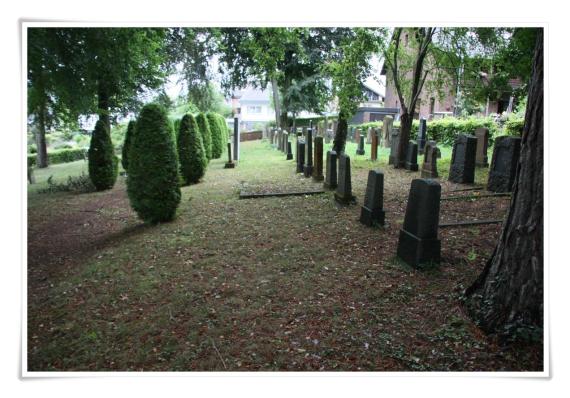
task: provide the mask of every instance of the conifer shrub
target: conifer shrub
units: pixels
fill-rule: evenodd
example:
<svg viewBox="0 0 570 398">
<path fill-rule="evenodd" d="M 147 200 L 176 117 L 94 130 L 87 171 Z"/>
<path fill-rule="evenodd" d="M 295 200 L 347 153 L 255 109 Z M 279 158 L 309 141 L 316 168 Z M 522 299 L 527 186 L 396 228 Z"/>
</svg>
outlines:
<svg viewBox="0 0 570 398">
<path fill-rule="evenodd" d="M 210 112 L 206 114 L 211 133 L 212 149 L 211 148 L 212 154 L 212 159 L 216 159 L 220 158 L 223 150 L 222 130 L 221 132 L 220 128 L 219 119 L 216 114 Z"/>
<path fill-rule="evenodd" d="M 220 128 L 222 139 L 222 147 L 223 147 L 222 151 L 224 151 L 229 138 L 229 132 L 225 118 L 221 115 L 217 114 L 218 121 Z"/>
<path fill-rule="evenodd" d="M 143 107 L 136 123 L 135 132 L 129 153 L 129 169 L 127 181 L 127 191 L 131 205 L 143 221 L 150 223 L 169 221 L 175 217 L 177 207 L 180 202 L 181 194 L 178 182 L 178 164 L 172 128 L 164 108 L 157 104 L 148 104 Z"/>
<path fill-rule="evenodd" d="M 193 115 L 187 114 L 182 119 L 180 123 L 180 129 L 178 133 L 178 155 L 180 167 L 180 173 L 183 185 L 195 184 L 204 176 L 206 169 L 208 163 L 201 135 L 199 131 L 197 123 Z"/>
<path fill-rule="evenodd" d="M 196 118 L 200 133 L 201 133 L 205 150 L 206 151 L 206 155 L 208 162 L 212 157 L 212 140 L 210 127 L 207 119 L 204 113 L 200 113 Z"/>
<path fill-rule="evenodd" d="M 129 121 L 122 149 L 122 155 L 121 160 L 122 166 L 125 171 L 128 171 L 128 154 L 130 145 L 132 141 L 132 137 L 134 134 L 136 123 L 135 121 Z"/>
<path fill-rule="evenodd" d="M 88 168 L 89 176 L 95 188 L 99 191 L 110 189 L 114 186 L 118 175 L 118 159 L 115 155 L 113 146 L 110 135 L 103 121 L 98 120 L 93 131 L 88 152 Z"/>
</svg>

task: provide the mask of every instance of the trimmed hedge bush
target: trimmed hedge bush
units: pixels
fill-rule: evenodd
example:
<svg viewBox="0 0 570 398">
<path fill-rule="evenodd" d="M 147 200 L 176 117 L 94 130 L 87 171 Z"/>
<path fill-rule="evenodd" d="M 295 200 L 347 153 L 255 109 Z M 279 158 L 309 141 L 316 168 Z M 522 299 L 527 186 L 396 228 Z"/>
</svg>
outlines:
<svg viewBox="0 0 570 398">
<path fill-rule="evenodd" d="M 505 122 L 504 127 L 504 131 L 506 135 L 515 136 L 522 136 L 522 134 L 524 126 L 524 118 L 510 118 Z"/>
<path fill-rule="evenodd" d="M 124 170 L 128 172 L 128 154 L 133 135 L 135 134 L 135 130 L 136 122 L 134 121 L 129 121 L 122 149 L 122 155 L 121 162 Z"/>
<path fill-rule="evenodd" d="M 118 173 L 118 158 L 114 153 L 114 149 L 110 135 L 103 121 L 98 119 L 92 134 L 90 145 L 88 152 L 88 166 L 89 176 L 93 184 L 98 191 L 109 189 L 113 187 L 116 181 Z"/>
<path fill-rule="evenodd" d="M 223 147 L 222 132 L 220 129 L 220 124 L 216 114 L 210 112 L 206 114 L 206 116 L 210 128 L 212 145 L 211 149 L 212 155 L 212 159 L 216 159 L 220 158 L 222 153 Z"/>
<path fill-rule="evenodd" d="M 220 126 L 220 130 L 222 133 L 222 152 L 224 152 L 226 147 L 226 145 L 230 137 L 230 133 L 225 119 L 223 116 L 218 114 L 218 122 Z"/>
<path fill-rule="evenodd" d="M 56 150 L 48 152 L 48 164 L 57 164 L 71 162 L 79 160 L 85 160 L 87 156 L 87 151 L 82 148 L 78 148 L 74 149 L 66 149 Z M 37 158 L 37 154 L 28 154 L 27 161 L 28 159 L 28 166 L 32 167 L 36 165 Z"/>
<path fill-rule="evenodd" d="M 181 177 L 184 185 L 197 183 L 204 176 L 206 169 L 208 163 L 201 135 L 198 129 L 197 123 L 193 115 L 187 114 L 182 119 L 180 123 L 180 129 L 178 133 L 178 142 L 177 146 Z"/>
<path fill-rule="evenodd" d="M 127 177 L 127 192 L 132 207 L 143 221 L 150 223 L 169 221 L 175 217 L 176 211 L 181 199 L 181 194 L 178 182 L 178 165 L 173 132 L 165 110 L 162 106 L 155 104 L 149 104 L 144 106 L 137 120 L 134 135 L 129 153 L 129 171 Z"/>
<path fill-rule="evenodd" d="M 212 139 L 210 127 L 207 119 L 204 113 L 200 113 L 196 118 L 200 133 L 201 133 L 206 154 L 208 161 L 212 159 Z"/>
</svg>

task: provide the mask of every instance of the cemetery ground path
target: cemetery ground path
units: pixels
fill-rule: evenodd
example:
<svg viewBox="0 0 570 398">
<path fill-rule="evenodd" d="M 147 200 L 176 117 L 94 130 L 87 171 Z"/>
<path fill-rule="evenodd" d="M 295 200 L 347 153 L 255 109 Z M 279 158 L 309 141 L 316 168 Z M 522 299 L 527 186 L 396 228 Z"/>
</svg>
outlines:
<svg viewBox="0 0 570 398">
<path fill-rule="evenodd" d="M 28 244 L 28 360 L 30 370 L 400 370 L 539 370 L 541 346 L 499 346 L 496 341 L 483 335 L 463 312 L 460 293 L 478 275 L 494 247 L 501 225 L 441 230 L 443 262 L 439 268 L 415 271 L 394 257 L 411 179 L 420 175 L 386 167 L 382 152 L 380 166 L 385 172 L 385 207 L 388 222 L 385 229 L 363 227 L 358 221 L 359 206 L 337 208 L 330 192 L 321 195 L 238 200 L 239 191 L 262 192 L 321 188 L 321 184 L 294 174 L 294 164 L 263 142 L 247 142 L 243 146 L 242 160 L 236 169 L 223 169 L 223 159 L 213 160 L 202 183 L 182 189 L 183 197 L 175 222 L 144 227 L 130 209 L 123 179 L 111 191 L 78 195 L 67 194 L 35 195 L 29 199 Z M 503 217 L 509 198 L 442 202 L 442 221 Z M 353 192 L 362 203 L 368 169 L 379 165 L 356 158 L 353 163 Z M 458 188 L 442 180 L 443 192 Z"/>
</svg>

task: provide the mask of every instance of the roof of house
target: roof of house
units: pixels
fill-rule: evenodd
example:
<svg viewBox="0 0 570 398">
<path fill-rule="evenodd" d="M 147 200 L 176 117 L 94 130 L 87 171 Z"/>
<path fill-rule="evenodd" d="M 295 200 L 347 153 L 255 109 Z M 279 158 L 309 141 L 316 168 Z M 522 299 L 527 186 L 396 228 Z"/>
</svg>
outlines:
<svg viewBox="0 0 570 398">
<path fill-rule="evenodd" d="M 249 88 L 234 92 L 233 97 L 239 99 L 240 103 L 249 102 L 269 102 L 269 90 L 262 90 L 254 88 Z"/>
</svg>

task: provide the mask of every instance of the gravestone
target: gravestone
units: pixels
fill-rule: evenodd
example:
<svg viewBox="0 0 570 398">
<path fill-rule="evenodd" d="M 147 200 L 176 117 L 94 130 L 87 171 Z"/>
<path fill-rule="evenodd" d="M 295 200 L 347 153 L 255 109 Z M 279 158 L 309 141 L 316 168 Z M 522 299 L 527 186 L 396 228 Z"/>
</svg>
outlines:
<svg viewBox="0 0 570 398">
<path fill-rule="evenodd" d="M 333 130 L 331 129 L 327 129 L 325 135 L 325 143 L 329 144 L 333 136 Z"/>
<path fill-rule="evenodd" d="M 336 189 L 337 185 L 337 155 L 335 151 L 328 150 L 326 156 L 326 172 L 324 184 L 324 187 L 328 189 Z"/>
<path fill-rule="evenodd" d="M 399 147 L 399 129 L 395 128 L 393 128 L 391 133 L 389 143 L 390 141 L 390 146 L 389 165 L 392 165 L 397 163 Z"/>
<path fill-rule="evenodd" d="M 234 119 L 234 138 L 233 136 L 234 141 L 233 160 L 235 161 L 239 161 L 240 143 L 239 121 L 239 120 L 236 116 Z"/>
<path fill-rule="evenodd" d="M 390 142 L 391 135 L 393 123 L 393 118 L 390 116 L 385 116 L 383 120 L 382 130 L 383 148 L 387 148 L 391 147 Z"/>
<path fill-rule="evenodd" d="M 288 132 L 287 131 L 283 131 L 283 143 L 282 145 L 284 154 L 285 153 L 287 153 L 288 134 Z"/>
<path fill-rule="evenodd" d="M 417 142 L 418 146 L 418 150 L 419 154 L 424 154 L 424 151 L 427 138 L 427 123 L 426 119 L 422 118 L 419 120 L 418 137 Z"/>
<path fill-rule="evenodd" d="M 350 161 L 350 157 L 343 153 L 342 152 L 338 158 L 339 163 L 338 172 L 338 184 L 335 193 L 335 200 L 339 203 L 345 205 L 355 203 L 356 199 L 352 194 L 351 175 Z"/>
<path fill-rule="evenodd" d="M 384 225 L 385 217 L 385 213 L 383 209 L 384 174 L 379 170 L 370 170 L 368 176 L 366 191 L 364 200 L 364 204 L 361 208 L 360 222 L 365 225 L 372 226 L 375 224 Z"/>
<path fill-rule="evenodd" d="M 409 141 L 406 157 L 405 165 L 405 169 L 412 171 L 418 171 L 418 165 L 417 161 L 418 151 L 418 144 L 414 141 Z"/>
<path fill-rule="evenodd" d="M 441 243 L 438 237 L 439 211 L 440 209 L 441 187 L 437 180 L 427 179 L 414 179 L 411 184 L 406 210 L 403 227 L 400 231 L 397 252 L 397 256 L 410 265 L 416 267 L 422 264 L 432 262 L 439 263 L 440 259 Z"/>
<path fill-rule="evenodd" d="M 323 172 L 323 136 L 319 136 L 314 139 L 315 148 L 314 146 L 314 167 L 312 176 L 315 181 L 321 181 L 324 179 Z"/>
<path fill-rule="evenodd" d="M 371 161 L 376 161 L 378 157 L 378 133 L 376 129 L 372 129 L 371 146 Z"/>
<path fill-rule="evenodd" d="M 489 166 L 487 153 L 488 149 L 489 130 L 486 128 L 480 128 L 475 129 L 475 135 L 477 139 L 476 159 L 475 163 L 476 167 L 487 167 Z"/>
<path fill-rule="evenodd" d="M 371 144 L 372 142 L 372 128 L 368 128 L 367 131 L 366 140 L 366 144 Z"/>
<path fill-rule="evenodd" d="M 360 140 L 360 129 L 351 128 L 351 137 L 353 137 L 355 143 L 359 144 Z"/>
<path fill-rule="evenodd" d="M 228 157 L 228 162 L 225 163 L 224 168 L 235 168 L 235 164 L 232 160 L 231 142 L 230 144 L 230 142 L 227 143 Z"/>
<path fill-rule="evenodd" d="M 477 140 L 474 136 L 461 134 L 457 137 L 454 144 L 453 149 L 449 175 L 449 181 L 457 183 L 466 183 L 471 184 L 474 182 L 475 160 Z"/>
<path fill-rule="evenodd" d="M 305 157 L 305 142 L 302 140 L 298 140 L 297 147 L 297 151 L 296 156 L 297 154 L 297 165 L 296 172 L 298 173 L 302 173 L 304 169 Z"/>
<path fill-rule="evenodd" d="M 306 146 L 306 161 L 303 169 L 305 178 L 308 178 L 312 176 L 313 170 L 313 138 L 312 140 L 313 129 L 309 128 L 307 131 Z"/>
<path fill-rule="evenodd" d="M 515 180 L 517 167 L 520 154 L 521 138 L 512 136 L 502 136 L 496 138 L 492 158 L 487 187 L 488 190 L 494 192 L 511 192 Z"/>
<path fill-rule="evenodd" d="M 286 160 L 289 160 L 293 159 L 292 148 L 291 142 L 289 141 L 287 141 L 287 151 Z"/>
<path fill-rule="evenodd" d="M 437 169 L 437 159 L 440 155 L 440 150 L 437 146 L 435 141 L 428 141 L 425 148 L 424 159 L 421 171 L 421 178 L 437 178 L 439 177 Z"/>
<path fill-rule="evenodd" d="M 363 155 L 365 154 L 364 143 L 364 136 L 359 135 L 358 147 L 356 151 L 356 154 L 359 155 Z"/>
</svg>

